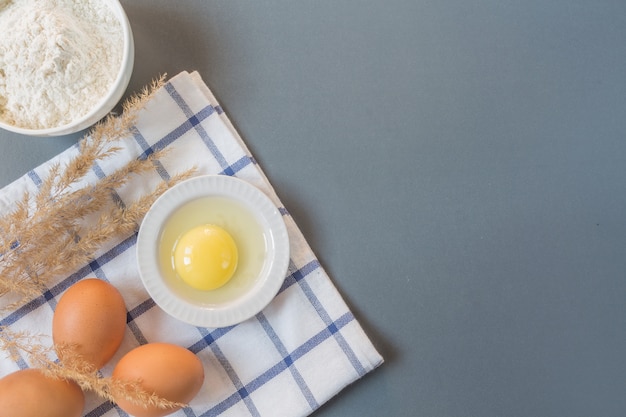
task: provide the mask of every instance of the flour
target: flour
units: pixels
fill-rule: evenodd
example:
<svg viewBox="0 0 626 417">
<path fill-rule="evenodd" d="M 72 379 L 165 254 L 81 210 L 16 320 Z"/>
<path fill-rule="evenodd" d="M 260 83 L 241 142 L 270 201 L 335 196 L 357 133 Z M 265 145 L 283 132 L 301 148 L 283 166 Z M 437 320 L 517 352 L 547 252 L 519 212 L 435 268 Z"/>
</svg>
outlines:
<svg viewBox="0 0 626 417">
<path fill-rule="evenodd" d="M 121 25 L 104 0 L 0 0 L 0 108 L 0 120 L 18 127 L 34 129 L 57 127 L 66 124 L 87 114 L 106 93 L 114 81 L 122 61 L 123 39 Z"/>
</svg>

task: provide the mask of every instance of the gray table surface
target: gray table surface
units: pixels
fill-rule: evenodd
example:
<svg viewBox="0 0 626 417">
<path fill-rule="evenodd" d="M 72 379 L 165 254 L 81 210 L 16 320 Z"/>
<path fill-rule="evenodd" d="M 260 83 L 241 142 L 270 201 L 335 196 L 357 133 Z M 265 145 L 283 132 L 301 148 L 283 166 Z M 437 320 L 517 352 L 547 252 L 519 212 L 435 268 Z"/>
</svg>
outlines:
<svg viewBox="0 0 626 417">
<path fill-rule="evenodd" d="M 387 363 L 350 387 L 317 411 L 315 416 L 626 416 L 626 31 L 626 2 L 619 0 L 476 0 L 431 0 L 205 1 L 123 0 L 134 32 L 138 54 L 129 92 L 136 91 L 160 74 L 197 69 L 220 101 L 338 287 Z M 3 130 L 0 134 L 0 185 L 5 185 L 75 142 L 79 135 L 47 139 L 23 137 Z"/>
</svg>

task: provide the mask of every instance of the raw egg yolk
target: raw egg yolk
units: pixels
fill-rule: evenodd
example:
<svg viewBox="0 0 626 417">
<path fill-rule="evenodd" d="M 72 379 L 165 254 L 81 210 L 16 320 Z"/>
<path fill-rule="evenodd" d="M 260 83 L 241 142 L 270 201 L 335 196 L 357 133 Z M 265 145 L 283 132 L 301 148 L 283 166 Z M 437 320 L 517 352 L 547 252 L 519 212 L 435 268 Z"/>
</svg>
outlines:
<svg viewBox="0 0 626 417">
<path fill-rule="evenodd" d="M 211 224 L 207 224 L 192 228 L 180 237 L 173 250 L 173 262 L 176 273 L 190 286 L 199 290 L 212 290 L 221 287 L 231 279 L 237 267 L 238 253 L 236 245 L 229 233 L 220 227 Z"/>
</svg>

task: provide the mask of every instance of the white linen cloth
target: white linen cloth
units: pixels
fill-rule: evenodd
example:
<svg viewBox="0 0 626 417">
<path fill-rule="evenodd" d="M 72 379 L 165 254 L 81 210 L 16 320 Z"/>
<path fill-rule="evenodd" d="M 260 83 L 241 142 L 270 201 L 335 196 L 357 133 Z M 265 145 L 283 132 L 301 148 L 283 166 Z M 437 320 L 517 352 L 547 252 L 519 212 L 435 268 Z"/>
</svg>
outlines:
<svg viewBox="0 0 626 417">
<path fill-rule="evenodd" d="M 199 74 L 183 72 L 169 80 L 146 105 L 137 122 L 137 133 L 123 141 L 123 148 L 117 155 L 94 166 L 88 181 L 96 181 L 133 158 L 143 157 L 158 148 L 167 147 L 170 151 L 158 162 L 154 175 L 139 176 L 118 192 L 122 201 L 131 201 L 148 192 L 161 180 L 196 165 L 199 174 L 233 175 L 251 183 L 267 194 L 279 208 L 287 225 L 290 241 L 290 266 L 279 294 L 261 313 L 243 323 L 227 328 L 201 328 L 185 324 L 165 314 L 150 298 L 142 285 L 137 271 L 135 249 L 136 234 L 111 243 L 102 249 L 91 263 L 50 285 L 47 293 L 20 308 L 0 316 L 0 326 L 42 334 L 51 334 L 51 319 L 57 300 L 70 285 L 85 277 L 97 277 L 115 285 L 123 295 L 128 312 L 127 330 L 122 346 L 110 363 L 101 370 L 104 375 L 110 374 L 117 360 L 132 348 L 148 342 L 167 342 L 177 344 L 193 351 L 203 361 L 206 376 L 204 386 L 188 407 L 171 415 L 176 416 L 245 416 L 292 417 L 309 415 L 343 388 L 377 367 L 383 360 L 345 303 L 287 211 L 281 203 L 268 180 Z M 64 161 L 77 151 L 75 146 L 0 190 L 0 213 L 8 212 L 26 189 L 35 191 L 53 161 Z M 88 393 L 84 416 L 124 416 L 128 415 L 113 404 Z M 28 365 L 27 358 L 10 360 L 0 354 L 0 377 Z"/>
</svg>

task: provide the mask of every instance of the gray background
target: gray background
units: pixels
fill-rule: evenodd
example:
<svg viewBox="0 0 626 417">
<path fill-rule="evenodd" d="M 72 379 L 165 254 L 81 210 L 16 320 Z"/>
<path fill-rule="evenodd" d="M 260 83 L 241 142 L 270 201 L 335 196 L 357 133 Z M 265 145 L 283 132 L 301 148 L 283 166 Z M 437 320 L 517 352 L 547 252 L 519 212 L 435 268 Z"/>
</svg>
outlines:
<svg viewBox="0 0 626 417">
<path fill-rule="evenodd" d="M 315 416 L 626 416 L 626 162 L 626 3 L 622 0 L 453 0 L 183 1 L 125 0 L 124 4 L 136 37 L 137 57 L 129 92 L 136 91 L 160 74 L 197 69 L 213 90 L 338 287 L 387 362 L 382 367 L 350 387 L 319 410 Z M 2 131 L 0 135 L 0 179 L 3 186 L 76 141 L 78 135 L 47 139 L 24 137 Z"/>
</svg>

